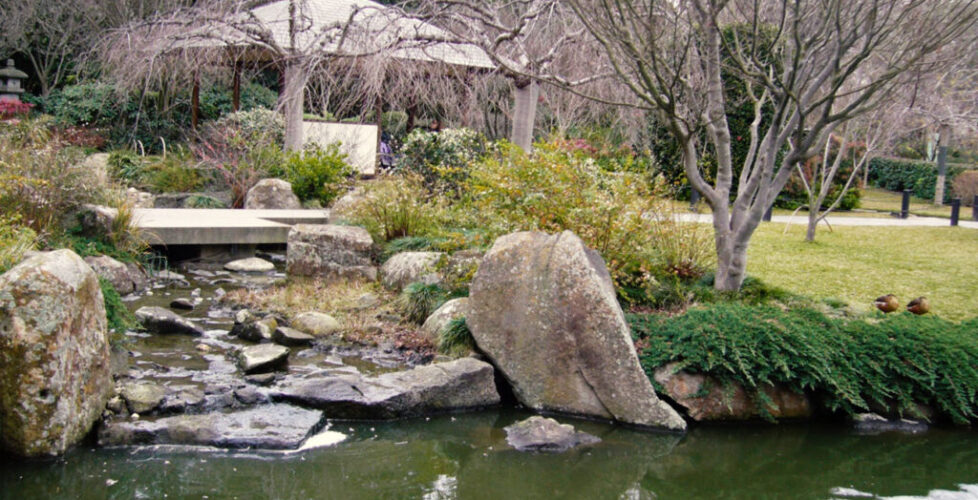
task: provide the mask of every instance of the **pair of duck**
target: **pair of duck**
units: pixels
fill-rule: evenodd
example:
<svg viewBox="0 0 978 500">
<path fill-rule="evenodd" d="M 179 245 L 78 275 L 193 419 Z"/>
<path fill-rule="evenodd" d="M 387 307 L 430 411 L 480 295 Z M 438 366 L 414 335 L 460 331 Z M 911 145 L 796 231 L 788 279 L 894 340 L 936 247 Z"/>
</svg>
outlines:
<svg viewBox="0 0 978 500">
<path fill-rule="evenodd" d="M 900 306 L 898 299 L 892 294 L 888 294 L 877 298 L 873 303 L 881 312 L 888 313 L 896 311 Z M 911 301 L 905 308 L 910 312 L 917 315 L 927 314 L 930 310 L 929 300 L 925 297 L 921 296 Z"/>
</svg>

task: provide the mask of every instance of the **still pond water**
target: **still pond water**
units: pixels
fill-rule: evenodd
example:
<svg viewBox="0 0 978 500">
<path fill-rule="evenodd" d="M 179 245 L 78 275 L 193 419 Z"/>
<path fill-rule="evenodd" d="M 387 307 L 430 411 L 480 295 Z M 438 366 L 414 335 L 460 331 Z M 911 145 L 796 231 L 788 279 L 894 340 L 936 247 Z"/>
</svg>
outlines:
<svg viewBox="0 0 978 500">
<path fill-rule="evenodd" d="M 915 497 L 958 500 L 978 497 L 978 432 L 940 429 L 917 435 L 895 434 L 859 435 L 839 426 L 801 425 L 697 427 L 684 437 L 635 431 L 594 422 L 561 419 L 603 439 L 598 445 L 558 455 L 520 453 L 507 448 L 503 427 L 528 415 L 511 409 L 388 423 L 333 423 L 331 429 L 347 435 L 344 441 L 334 446 L 290 454 L 204 451 L 173 448 L 98 449 L 81 447 L 54 461 L 23 461 L 0 458 L 0 499 L 204 498 L 363 499 L 402 498 L 520 499 L 524 498 L 637 499 L 811 499 Z"/>
</svg>

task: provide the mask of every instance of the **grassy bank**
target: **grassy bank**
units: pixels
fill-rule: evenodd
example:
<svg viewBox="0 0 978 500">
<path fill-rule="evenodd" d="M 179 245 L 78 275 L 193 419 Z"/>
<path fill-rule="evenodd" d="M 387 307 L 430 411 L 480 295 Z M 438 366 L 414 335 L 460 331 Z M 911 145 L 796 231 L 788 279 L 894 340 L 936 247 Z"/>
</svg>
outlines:
<svg viewBox="0 0 978 500">
<path fill-rule="evenodd" d="M 805 226 L 795 225 L 784 235 L 784 224 L 764 224 L 756 232 L 749 251 L 748 272 L 770 285 L 820 300 L 835 299 L 845 301 L 858 311 L 870 311 L 874 298 L 889 293 L 895 294 L 904 304 L 919 296 L 929 297 L 934 313 L 947 319 L 960 320 L 978 315 L 978 231 L 960 228 L 836 227 L 832 233 L 821 228 L 814 244 L 803 242 Z"/>
</svg>

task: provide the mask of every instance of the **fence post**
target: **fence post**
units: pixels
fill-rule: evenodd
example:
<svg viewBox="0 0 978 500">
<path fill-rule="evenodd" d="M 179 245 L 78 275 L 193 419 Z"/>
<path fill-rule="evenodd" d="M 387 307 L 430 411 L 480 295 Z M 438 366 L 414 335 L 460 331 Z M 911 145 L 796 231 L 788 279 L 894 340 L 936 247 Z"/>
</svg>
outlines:
<svg viewBox="0 0 978 500">
<path fill-rule="evenodd" d="M 902 200 L 901 207 L 900 218 L 905 219 L 909 218 L 909 210 L 910 204 L 911 190 L 904 190 L 902 194 Z"/>
<path fill-rule="evenodd" d="M 972 211 L 972 218 L 974 221 L 978 221 L 978 195 L 975 195 L 973 200 Z"/>
<path fill-rule="evenodd" d="M 701 197 L 700 192 L 691 186 L 690 187 L 691 191 L 690 206 L 690 210 L 692 211 L 696 209 L 696 204 L 700 201 Z"/>
<path fill-rule="evenodd" d="M 951 226 L 958 226 L 960 212 L 961 198 L 954 198 L 951 202 Z"/>
</svg>

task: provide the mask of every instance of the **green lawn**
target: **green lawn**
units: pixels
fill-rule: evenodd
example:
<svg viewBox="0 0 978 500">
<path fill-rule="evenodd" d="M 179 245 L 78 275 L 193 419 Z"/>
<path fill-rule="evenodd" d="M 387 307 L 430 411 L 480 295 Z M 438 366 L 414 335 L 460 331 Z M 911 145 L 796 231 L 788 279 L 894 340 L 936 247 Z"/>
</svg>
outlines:
<svg viewBox="0 0 978 500">
<path fill-rule="evenodd" d="M 869 311 L 876 296 L 894 293 L 904 304 L 921 295 L 929 297 L 933 312 L 944 318 L 958 320 L 978 316 L 978 230 L 961 228 L 836 227 L 833 233 L 821 228 L 814 243 L 804 243 L 804 225 L 794 225 L 783 235 L 785 225 L 777 224 L 762 224 L 751 241 L 747 272 L 771 285 L 818 299 L 834 298 L 843 300 L 858 310 Z"/>
</svg>

